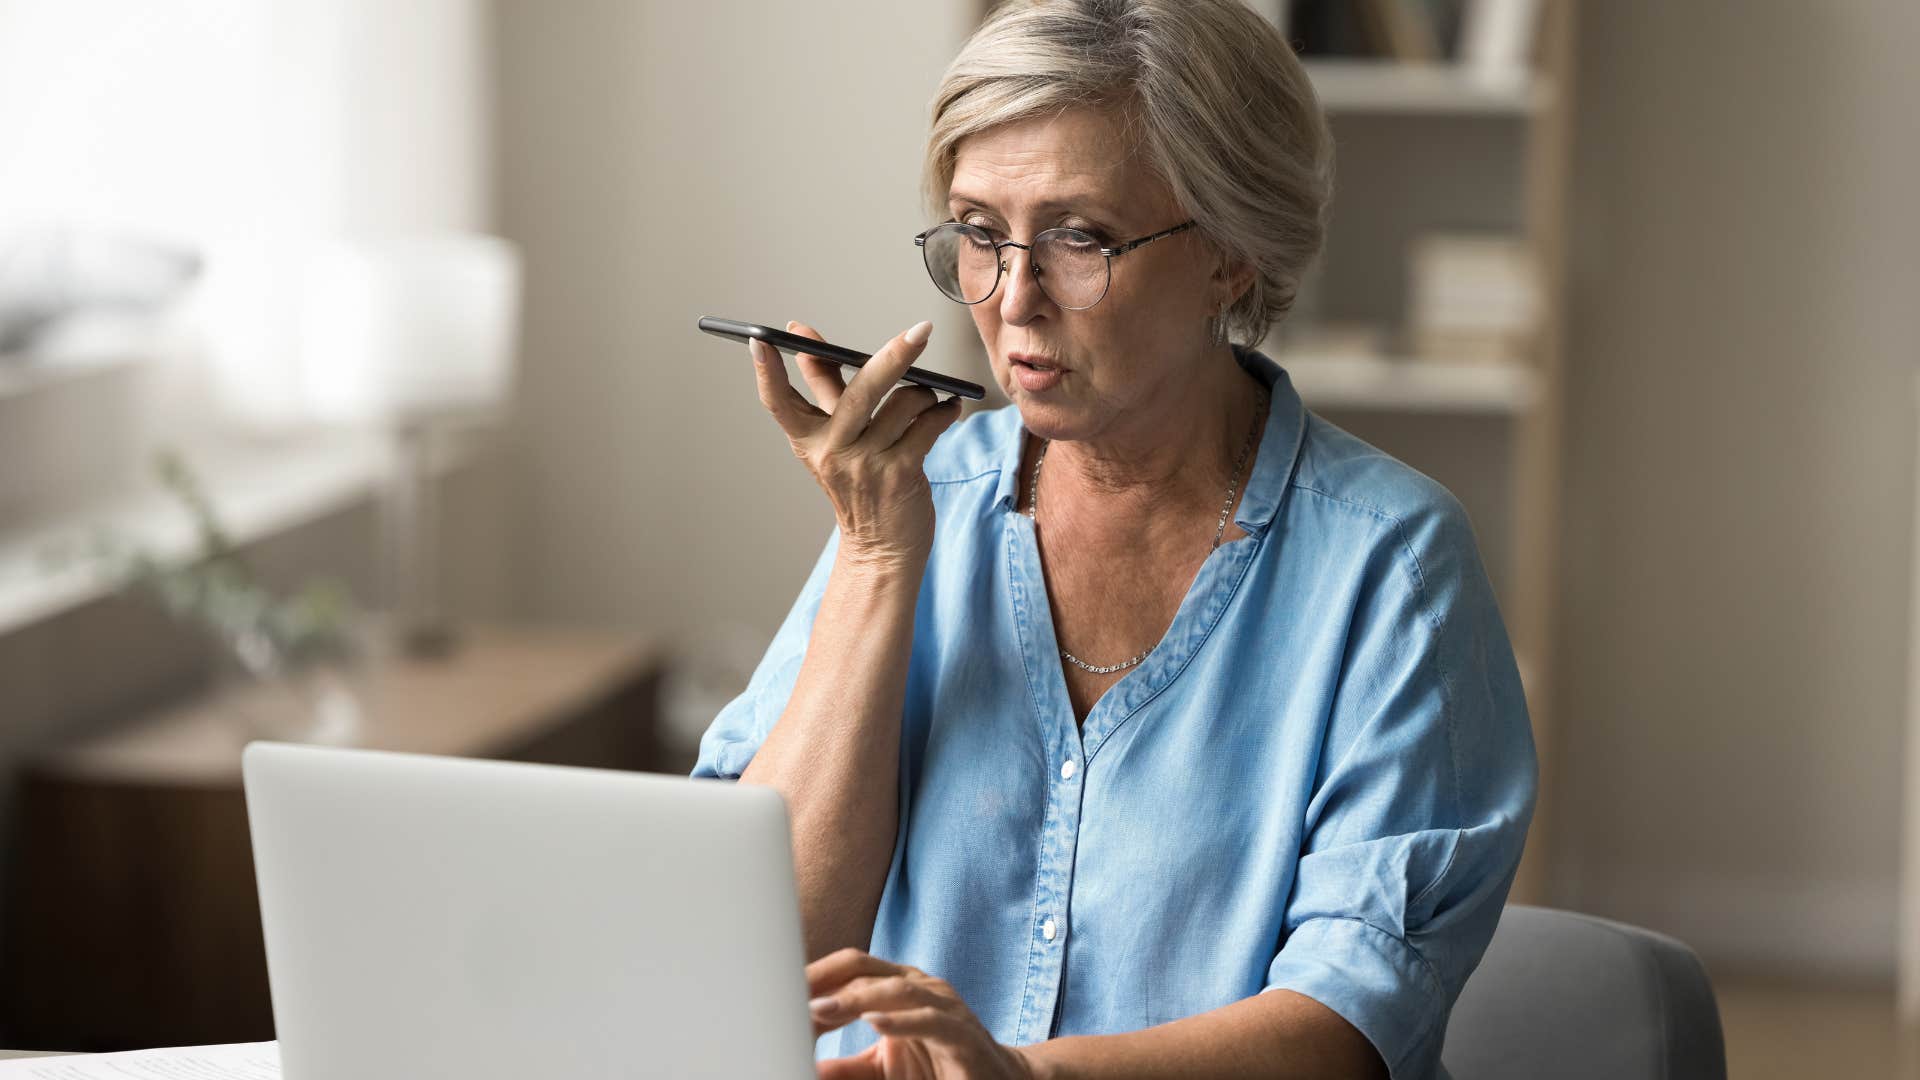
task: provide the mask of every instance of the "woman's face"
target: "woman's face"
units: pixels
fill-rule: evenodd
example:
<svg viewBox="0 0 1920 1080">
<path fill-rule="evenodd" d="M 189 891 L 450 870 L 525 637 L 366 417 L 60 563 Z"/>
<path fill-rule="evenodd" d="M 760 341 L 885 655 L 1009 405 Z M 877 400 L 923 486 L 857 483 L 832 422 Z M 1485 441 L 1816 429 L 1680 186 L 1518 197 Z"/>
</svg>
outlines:
<svg viewBox="0 0 1920 1080">
<path fill-rule="evenodd" d="M 1164 405 L 1181 399 L 1182 383 L 1200 369 L 1208 344 L 1206 319 L 1236 295 L 1209 247 L 1190 229 L 1112 259 L 1109 290 L 1097 304 L 1084 310 L 1064 310 L 1039 289 L 1026 251 L 1003 248 L 1007 269 L 991 297 L 970 307 L 997 381 L 1019 409 L 1027 428 L 1043 438 L 1067 440 L 1153 437 L 1158 423 L 1178 418 Z M 995 127 L 960 142 L 948 201 L 951 217 L 986 229 L 995 239 L 1029 243 L 1044 229 L 1065 226 L 1087 231 L 1107 246 L 1166 230 L 1186 220 L 1165 183 L 1131 152 L 1118 116 L 1106 111 L 1080 109 Z"/>
</svg>

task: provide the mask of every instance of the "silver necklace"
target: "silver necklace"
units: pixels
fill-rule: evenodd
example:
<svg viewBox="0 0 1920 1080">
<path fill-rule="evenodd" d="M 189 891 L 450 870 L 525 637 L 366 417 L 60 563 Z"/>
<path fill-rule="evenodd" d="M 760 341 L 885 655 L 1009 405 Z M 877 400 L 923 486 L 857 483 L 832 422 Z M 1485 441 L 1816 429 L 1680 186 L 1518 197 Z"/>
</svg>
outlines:
<svg viewBox="0 0 1920 1080">
<path fill-rule="evenodd" d="M 1262 388 L 1251 426 L 1229 478 L 1211 550 L 1217 550 L 1222 542 L 1225 526 L 1235 500 L 1239 477 L 1245 466 L 1258 434 L 1268 395 Z M 1063 648 L 1059 652 L 1061 658 L 1078 668 L 1093 674 L 1107 674 L 1127 669 L 1142 663 L 1155 648 L 1150 646 L 1136 655 L 1112 665 L 1095 665 L 1082 660 Z M 1038 480 L 1050 441 L 1043 440 L 1037 453 L 1030 484 L 1028 515 L 1037 528 Z"/>
</svg>

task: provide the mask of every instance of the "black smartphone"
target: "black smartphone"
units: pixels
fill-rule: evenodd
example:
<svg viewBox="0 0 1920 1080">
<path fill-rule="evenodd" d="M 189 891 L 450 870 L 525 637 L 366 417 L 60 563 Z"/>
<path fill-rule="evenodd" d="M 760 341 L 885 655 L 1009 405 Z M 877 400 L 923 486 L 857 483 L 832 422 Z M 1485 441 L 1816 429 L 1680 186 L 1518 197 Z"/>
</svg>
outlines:
<svg viewBox="0 0 1920 1080">
<path fill-rule="evenodd" d="M 762 325 L 704 315 L 698 322 L 699 329 L 707 333 L 745 343 L 751 339 L 764 341 L 779 351 L 796 354 L 804 353 L 856 368 L 863 366 L 872 354 L 816 340 Z M 903 381 L 973 400 L 984 399 L 985 389 L 978 384 L 910 366 L 901 377 Z"/>
</svg>

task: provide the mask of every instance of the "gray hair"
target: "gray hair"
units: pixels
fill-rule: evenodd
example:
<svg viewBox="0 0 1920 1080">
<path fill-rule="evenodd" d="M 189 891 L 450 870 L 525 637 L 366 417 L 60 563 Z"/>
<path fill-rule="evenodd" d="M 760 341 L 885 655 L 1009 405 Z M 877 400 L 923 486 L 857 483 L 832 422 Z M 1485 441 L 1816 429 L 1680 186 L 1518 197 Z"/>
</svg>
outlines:
<svg viewBox="0 0 1920 1080">
<path fill-rule="evenodd" d="M 1301 280 L 1321 251 L 1332 187 L 1332 137 L 1307 75 L 1280 32 L 1240 0 L 1010 0 L 993 11 L 950 64 L 936 96 L 922 182 L 936 214 L 943 214 L 961 140 L 999 125 L 1080 106 L 1121 110 L 1135 146 L 1204 235 L 1226 258 L 1253 266 L 1254 282 L 1225 314 L 1229 336 L 1255 345 L 1292 309 Z"/>
</svg>

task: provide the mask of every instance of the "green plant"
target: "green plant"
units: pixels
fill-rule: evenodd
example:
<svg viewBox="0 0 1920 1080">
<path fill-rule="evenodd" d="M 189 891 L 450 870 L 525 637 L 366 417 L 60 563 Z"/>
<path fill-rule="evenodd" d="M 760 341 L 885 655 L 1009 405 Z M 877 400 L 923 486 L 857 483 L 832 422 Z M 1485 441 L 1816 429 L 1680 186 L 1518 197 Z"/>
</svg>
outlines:
<svg viewBox="0 0 1920 1080">
<path fill-rule="evenodd" d="M 56 567 L 81 560 L 90 562 L 119 586 L 147 591 L 176 619 L 201 626 L 224 640 L 252 671 L 265 674 L 318 661 L 349 659 L 354 653 L 355 609 L 347 589 L 335 579 L 315 579 L 283 598 L 262 585 L 221 524 L 203 486 L 179 452 L 162 449 L 154 459 L 159 484 L 182 504 L 194 524 L 198 550 L 185 560 L 164 560 L 110 528 L 98 528 L 82 543 L 50 553 Z"/>
</svg>

